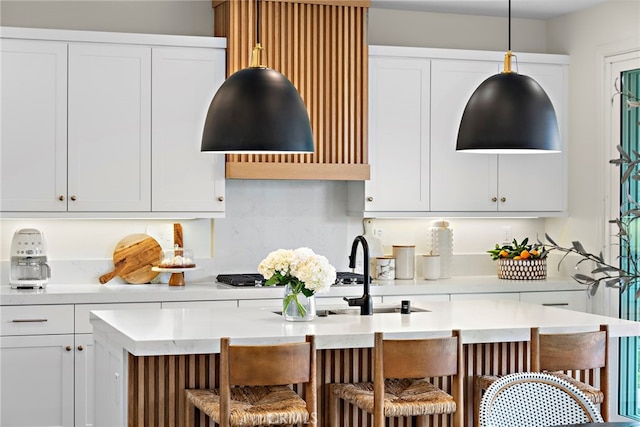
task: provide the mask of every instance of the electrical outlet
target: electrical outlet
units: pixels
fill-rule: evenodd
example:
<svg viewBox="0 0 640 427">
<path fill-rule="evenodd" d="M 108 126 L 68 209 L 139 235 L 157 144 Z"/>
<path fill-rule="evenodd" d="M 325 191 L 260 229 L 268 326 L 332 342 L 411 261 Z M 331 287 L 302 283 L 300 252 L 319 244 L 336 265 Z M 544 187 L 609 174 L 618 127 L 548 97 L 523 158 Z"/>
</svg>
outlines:
<svg viewBox="0 0 640 427">
<path fill-rule="evenodd" d="M 511 228 L 510 226 L 504 226 L 502 227 L 501 236 L 501 241 L 503 244 L 507 244 L 511 242 L 513 239 L 512 235 Z"/>
</svg>

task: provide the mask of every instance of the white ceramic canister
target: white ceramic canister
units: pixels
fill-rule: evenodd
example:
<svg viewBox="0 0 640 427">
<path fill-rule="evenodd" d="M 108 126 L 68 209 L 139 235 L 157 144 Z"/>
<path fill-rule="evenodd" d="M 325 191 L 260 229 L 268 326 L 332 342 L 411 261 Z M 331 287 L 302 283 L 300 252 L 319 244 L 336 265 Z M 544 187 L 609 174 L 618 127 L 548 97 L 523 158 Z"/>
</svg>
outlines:
<svg viewBox="0 0 640 427">
<path fill-rule="evenodd" d="M 430 255 L 422 255 L 422 271 L 424 279 L 429 280 L 436 280 L 440 278 L 440 256 L 438 255 L 428 254 Z"/>
<path fill-rule="evenodd" d="M 440 278 L 451 278 L 453 255 L 453 230 L 449 227 L 449 221 L 439 220 L 432 222 L 429 232 L 430 242 L 430 254 L 440 255 Z"/>
<path fill-rule="evenodd" d="M 415 270 L 415 245 L 393 245 L 393 255 L 395 259 L 395 266 L 396 270 L 395 277 L 397 279 L 413 279 Z"/>
<path fill-rule="evenodd" d="M 383 256 L 381 257 L 375 257 L 375 278 L 379 280 L 395 280 L 395 258 L 388 256 Z"/>
</svg>

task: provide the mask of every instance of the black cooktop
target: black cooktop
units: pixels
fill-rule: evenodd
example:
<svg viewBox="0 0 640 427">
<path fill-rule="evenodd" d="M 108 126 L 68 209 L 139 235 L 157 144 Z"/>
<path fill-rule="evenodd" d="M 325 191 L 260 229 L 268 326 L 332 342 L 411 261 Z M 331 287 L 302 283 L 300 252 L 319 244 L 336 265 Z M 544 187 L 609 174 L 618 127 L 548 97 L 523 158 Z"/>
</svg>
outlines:
<svg viewBox="0 0 640 427">
<path fill-rule="evenodd" d="M 246 273 L 244 274 L 221 274 L 217 275 L 216 279 L 218 282 L 238 287 L 251 286 L 263 286 L 265 281 L 262 275 L 257 273 Z M 364 281 L 364 275 L 350 272 L 336 272 L 336 284 L 338 285 L 342 284 L 346 285 L 353 284 L 362 284 Z"/>
</svg>

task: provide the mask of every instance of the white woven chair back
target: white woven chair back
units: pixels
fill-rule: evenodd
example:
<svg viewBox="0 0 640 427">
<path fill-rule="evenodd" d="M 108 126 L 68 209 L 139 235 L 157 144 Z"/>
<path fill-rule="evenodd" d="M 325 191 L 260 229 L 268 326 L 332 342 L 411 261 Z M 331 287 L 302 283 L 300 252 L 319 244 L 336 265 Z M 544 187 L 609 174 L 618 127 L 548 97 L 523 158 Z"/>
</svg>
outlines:
<svg viewBox="0 0 640 427">
<path fill-rule="evenodd" d="M 506 375 L 490 385 L 482 398 L 480 406 L 480 427 L 540 427 L 589 422 L 604 422 L 597 408 L 588 400 L 586 396 L 575 387 L 566 381 L 548 374 L 541 373 L 526 372 Z"/>
</svg>

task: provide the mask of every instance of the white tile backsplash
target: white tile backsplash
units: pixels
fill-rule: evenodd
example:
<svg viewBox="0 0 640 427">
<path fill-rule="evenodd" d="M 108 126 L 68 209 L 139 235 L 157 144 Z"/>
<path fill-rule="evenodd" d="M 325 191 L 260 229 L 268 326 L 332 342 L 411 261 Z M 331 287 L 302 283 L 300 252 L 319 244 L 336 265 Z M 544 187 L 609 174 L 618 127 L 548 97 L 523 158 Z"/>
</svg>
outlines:
<svg viewBox="0 0 640 427">
<path fill-rule="evenodd" d="M 202 280 L 215 277 L 219 272 L 255 272 L 258 264 L 270 251 L 280 248 L 310 247 L 318 253 L 327 256 L 337 269 L 343 271 L 348 270 L 348 257 L 353 239 L 356 235 L 364 233 L 362 219 L 347 216 L 347 184 L 341 181 L 313 181 L 227 180 L 226 217 L 215 221 L 207 219 L 182 220 L 185 247 L 191 248 L 201 270 L 189 273 L 190 280 Z M 0 278 L 5 284 L 8 277 L 8 263 L 11 238 L 15 230 L 25 227 L 39 228 L 45 233 L 52 270 L 51 283 L 97 283 L 97 277 L 113 269 L 112 254 L 118 240 L 131 233 L 144 233 L 150 225 L 156 229 L 172 224 L 172 220 L 13 220 L 1 219 L 0 224 Z M 469 219 L 448 218 L 454 231 L 454 275 L 494 274 L 495 267 L 486 251 L 498 242 L 503 225 L 511 226 L 512 235 L 520 240 L 527 236 L 533 239 L 544 231 L 544 219 Z M 374 219 L 374 228 L 382 230 L 382 237 L 385 253 L 390 254 L 393 244 L 414 244 L 418 255 L 426 253 L 428 246 L 428 230 L 433 219 Z"/>
</svg>

